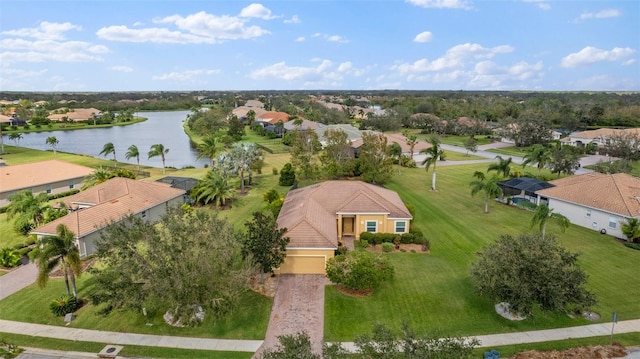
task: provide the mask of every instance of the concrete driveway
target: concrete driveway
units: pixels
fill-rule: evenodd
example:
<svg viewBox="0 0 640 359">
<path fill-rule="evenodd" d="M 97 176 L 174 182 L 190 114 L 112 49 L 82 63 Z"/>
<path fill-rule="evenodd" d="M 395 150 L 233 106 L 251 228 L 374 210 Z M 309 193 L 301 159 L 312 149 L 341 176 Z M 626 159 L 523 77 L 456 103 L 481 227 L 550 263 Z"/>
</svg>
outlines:
<svg viewBox="0 0 640 359">
<path fill-rule="evenodd" d="M 260 358 L 264 350 L 276 347 L 279 342 L 277 337 L 283 335 L 290 335 L 305 331 L 310 337 L 313 350 L 318 354 L 322 353 L 324 322 L 324 288 L 329 282 L 324 275 L 288 274 L 280 275 L 264 343 L 252 358 Z"/>
</svg>

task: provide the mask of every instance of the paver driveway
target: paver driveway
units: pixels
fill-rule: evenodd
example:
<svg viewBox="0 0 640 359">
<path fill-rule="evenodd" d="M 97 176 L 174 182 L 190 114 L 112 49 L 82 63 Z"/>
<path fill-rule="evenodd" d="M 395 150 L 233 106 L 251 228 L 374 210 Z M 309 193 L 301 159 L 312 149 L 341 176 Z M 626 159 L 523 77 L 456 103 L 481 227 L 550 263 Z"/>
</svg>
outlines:
<svg viewBox="0 0 640 359">
<path fill-rule="evenodd" d="M 254 356 L 254 358 L 260 358 L 264 349 L 277 347 L 278 341 L 278 336 L 295 334 L 305 330 L 310 337 L 313 350 L 317 353 L 322 353 L 324 321 L 324 288 L 329 282 L 324 275 L 288 274 L 280 275 L 264 343 Z"/>
</svg>

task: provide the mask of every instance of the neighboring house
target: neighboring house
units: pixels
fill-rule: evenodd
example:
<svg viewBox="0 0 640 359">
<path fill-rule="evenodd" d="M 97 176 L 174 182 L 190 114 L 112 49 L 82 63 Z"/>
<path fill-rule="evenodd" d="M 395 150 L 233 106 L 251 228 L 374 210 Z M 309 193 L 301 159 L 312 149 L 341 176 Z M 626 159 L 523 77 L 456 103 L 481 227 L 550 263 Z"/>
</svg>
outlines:
<svg viewBox="0 0 640 359">
<path fill-rule="evenodd" d="M 188 195 L 194 187 L 198 184 L 199 180 L 189 177 L 166 176 L 156 181 L 168 184 L 172 187 L 180 189 L 185 190 Z"/>
<path fill-rule="evenodd" d="M 45 161 L 14 165 L 0 166 L 0 206 L 5 206 L 9 204 L 8 197 L 17 192 L 24 190 L 29 190 L 35 194 L 43 193 L 54 194 L 67 191 L 76 188 L 80 188 L 82 182 L 86 176 L 92 173 L 95 169 L 57 160 L 49 160 Z"/>
<path fill-rule="evenodd" d="M 533 178 L 527 177 L 520 177 L 518 178 L 513 178 L 508 180 L 500 181 L 496 184 L 502 189 L 504 196 L 513 196 L 525 199 L 533 203 L 538 203 L 538 196 L 536 192 L 543 189 L 554 187 L 554 185 L 548 182 Z"/>
<path fill-rule="evenodd" d="M 260 107 L 254 107 L 240 106 L 235 108 L 232 111 L 232 115 L 235 115 L 239 120 L 244 122 L 247 118 L 249 111 L 254 111 L 255 115 L 255 119 L 256 118 L 260 115 L 265 113 L 268 112 Z"/>
<path fill-rule="evenodd" d="M 35 229 L 30 233 L 37 235 L 39 240 L 44 237 L 56 235 L 56 227 L 60 224 L 64 224 L 74 233 L 77 246 L 83 258 L 96 252 L 96 243 L 100 238 L 100 233 L 102 229 L 112 222 L 116 222 L 129 215 L 138 215 L 147 220 L 152 221 L 158 220 L 170 206 L 176 206 L 183 203 L 184 190 L 173 188 L 169 184 L 147 181 L 138 181 L 126 178 L 116 177 L 76 194 L 62 199 L 66 206 L 72 210 L 69 214 Z"/>
<path fill-rule="evenodd" d="M 542 200 L 547 199 L 549 207 L 568 218 L 571 223 L 617 237 L 622 239 L 626 239 L 620 228 L 629 218 L 640 216 L 640 179 L 624 173 L 612 174 L 588 173 L 550 181 L 555 187 L 542 190 L 536 192 Z"/>
<path fill-rule="evenodd" d="M 314 131 L 319 130 L 326 129 L 327 126 L 321 123 L 308 120 L 302 118 L 302 123 L 298 125 L 295 124 L 295 120 L 284 123 L 284 127 L 285 133 L 289 131 Z"/>
<path fill-rule="evenodd" d="M 381 133 L 374 131 L 368 131 L 369 133 L 376 134 L 382 134 L 386 138 L 388 147 L 394 142 L 399 144 L 402 149 L 402 153 L 409 156 L 411 151 L 411 147 L 407 143 L 407 139 L 404 135 L 400 134 Z M 423 150 L 432 147 L 430 143 L 420 140 L 418 140 L 414 146 L 413 152 L 414 158 Z M 364 141 L 360 137 L 359 139 L 352 141 L 352 147 L 356 150 L 362 146 Z"/>
<path fill-rule="evenodd" d="M 362 131 L 352 125 L 348 124 L 335 124 L 331 125 L 327 125 L 321 128 L 316 129 L 315 131 L 318 136 L 320 142 L 324 147 L 327 142 L 326 138 L 324 135 L 327 130 L 340 130 L 344 131 L 347 135 L 349 142 L 353 142 L 361 139 L 362 137 Z"/>
<path fill-rule="evenodd" d="M 285 124 L 289 119 L 289 114 L 282 112 L 272 111 L 268 111 L 256 116 L 256 121 L 265 124 L 263 125 L 269 124 L 274 125 L 281 121 Z"/>
<path fill-rule="evenodd" d="M 610 139 L 615 136 L 636 136 L 640 135 L 640 128 L 618 129 L 602 128 L 595 130 L 591 130 L 573 133 L 565 138 L 561 139 L 561 143 L 579 147 L 583 147 L 589 144 L 594 144 L 599 147 L 603 147 L 610 143 Z"/>
<path fill-rule="evenodd" d="M 9 126 L 23 126 L 27 124 L 25 120 L 19 119 L 15 113 L 10 116 L 0 114 L 0 125 Z"/>
<path fill-rule="evenodd" d="M 102 114 L 100 110 L 93 108 L 89 108 L 85 109 L 83 108 L 79 108 L 70 111 L 66 113 L 56 114 L 52 114 L 48 116 L 49 120 L 54 121 L 64 121 L 66 120 L 76 122 L 81 122 L 89 120 L 98 117 Z"/>
<path fill-rule="evenodd" d="M 287 255 L 279 270 L 280 273 L 288 273 L 325 274 L 326 261 L 333 257 L 339 244 L 350 246 L 350 241 L 358 240 L 361 232 L 386 233 L 408 233 L 412 215 L 395 191 L 359 181 L 328 181 L 290 191 L 287 195 L 277 220 L 278 228 L 287 228 L 286 236 L 291 238 L 286 251 Z"/>
</svg>

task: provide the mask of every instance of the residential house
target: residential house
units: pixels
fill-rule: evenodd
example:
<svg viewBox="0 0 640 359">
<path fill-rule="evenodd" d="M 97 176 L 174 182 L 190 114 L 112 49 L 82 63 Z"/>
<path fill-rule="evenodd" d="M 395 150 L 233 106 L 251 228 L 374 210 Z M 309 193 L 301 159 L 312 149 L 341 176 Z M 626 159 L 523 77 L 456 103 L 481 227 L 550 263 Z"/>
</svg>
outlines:
<svg viewBox="0 0 640 359">
<path fill-rule="evenodd" d="M 286 249 L 286 259 L 279 269 L 279 273 L 314 274 L 324 274 L 327 260 L 334 257 L 335 251 L 339 245 L 352 246 L 354 240 L 358 240 L 362 232 L 403 234 L 408 232 L 412 218 L 411 214 L 396 192 L 377 186 L 359 181 L 328 181 L 321 183 L 289 191 L 287 195 L 277 220 L 278 227 L 287 229 L 285 236 L 289 237 L 290 241 Z"/>
<path fill-rule="evenodd" d="M 8 197 L 17 192 L 24 190 L 28 190 L 35 194 L 43 193 L 54 194 L 64 192 L 76 188 L 80 188 L 82 182 L 86 176 L 92 173 L 95 169 L 58 160 L 48 160 L 23 164 L 3 166 L 0 167 L 0 206 L 5 206 L 9 204 Z"/>
<path fill-rule="evenodd" d="M 66 121 L 81 122 L 93 119 L 100 116 L 102 114 L 100 110 L 93 108 L 78 108 L 65 113 L 55 113 L 48 116 L 48 119 L 52 121 Z"/>
<path fill-rule="evenodd" d="M 573 133 L 565 138 L 561 139 L 561 143 L 579 147 L 583 147 L 589 144 L 594 144 L 601 148 L 609 144 L 612 137 L 636 136 L 640 136 L 640 128 L 619 129 L 603 128 L 595 130 L 591 130 Z"/>
<path fill-rule="evenodd" d="M 400 146 L 404 155 L 411 156 L 411 146 L 407 144 L 407 139 L 404 135 L 397 133 L 380 133 L 386 138 L 388 146 L 394 143 L 398 143 Z M 413 154 L 414 159 L 420 156 L 416 156 L 423 150 L 432 147 L 432 145 L 426 141 L 418 140 L 415 144 L 413 148 Z M 362 138 L 352 141 L 352 147 L 356 150 L 362 146 L 363 142 Z M 371 133 L 378 134 L 378 132 L 370 131 Z"/>
<path fill-rule="evenodd" d="M 137 215 L 149 221 L 156 221 L 164 214 L 169 207 L 183 204 L 185 191 L 181 189 L 173 188 L 168 184 L 149 181 L 139 181 L 126 178 L 116 177 L 76 194 L 62 199 L 66 206 L 72 210 L 69 214 L 35 229 L 30 233 L 37 235 L 38 239 L 48 236 L 55 236 L 57 226 L 64 223 L 74 234 L 76 243 L 83 258 L 96 252 L 96 243 L 100 238 L 100 233 L 102 229 L 112 222 L 116 222 L 129 215 Z"/>
<path fill-rule="evenodd" d="M 14 112 L 13 114 L 9 116 L 1 114 L 0 115 L 0 126 L 6 127 L 9 126 L 23 126 L 27 124 L 26 121 L 19 118 L 17 116 Z"/>
<path fill-rule="evenodd" d="M 327 125 L 317 122 L 304 119 L 300 119 L 303 121 L 299 124 L 296 124 L 296 121 L 289 121 L 284 123 L 284 127 L 285 133 L 289 131 L 314 131 L 319 130 L 326 129 Z"/>
<path fill-rule="evenodd" d="M 620 229 L 628 218 L 640 217 L 640 178 L 622 173 L 612 174 L 588 173 L 555 180 L 548 182 L 555 187 L 536 191 L 541 200 L 548 200 L 549 207 L 568 218 L 571 223 L 622 239 L 626 238 Z"/>
</svg>

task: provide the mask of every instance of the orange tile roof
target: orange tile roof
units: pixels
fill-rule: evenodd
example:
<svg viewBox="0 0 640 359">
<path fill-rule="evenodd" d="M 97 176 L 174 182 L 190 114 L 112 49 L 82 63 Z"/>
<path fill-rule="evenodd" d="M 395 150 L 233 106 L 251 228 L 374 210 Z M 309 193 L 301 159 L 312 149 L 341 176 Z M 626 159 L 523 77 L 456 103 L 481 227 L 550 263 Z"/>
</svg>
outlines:
<svg viewBox="0 0 640 359">
<path fill-rule="evenodd" d="M 583 131 L 572 134 L 568 137 L 575 138 L 585 138 L 592 139 L 605 138 L 603 139 L 609 138 L 615 135 L 628 134 L 640 134 L 640 128 L 617 129 L 605 128 L 599 128 L 601 129 Z"/>
<path fill-rule="evenodd" d="M 186 191 L 174 188 L 169 185 L 161 182 L 141 181 L 117 177 L 83 191 L 75 195 L 64 198 L 64 203 L 69 207 L 75 206 L 80 203 L 92 205 L 91 207 L 80 209 L 38 228 L 31 232 L 33 234 L 56 235 L 56 227 L 60 224 L 64 224 L 79 237 L 89 234 L 106 225 L 112 221 L 116 221 L 130 214 L 136 214 L 160 204 L 183 195 Z"/>
<path fill-rule="evenodd" d="M 640 179 L 624 173 L 613 174 L 587 173 L 548 182 L 555 185 L 555 187 L 535 192 L 541 196 L 552 198 L 573 203 L 622 215 L 628 217 L 635 217 L 640 216 Z"/>
<path fill-rule="evenodd" d="M 287 196 L 277 220 L 278 228 L 287 228 L 287 235 L 291 240 L 288 247 L 293 248 L 337 248 L 337 214 L 343 214 L 376 213 L 387 214 L 389 218 L 395 218 L 412 219 L 411 215 L 401 199 L 396 192 L 377 186 L 359 181 L 327 181 L 322 183 L 290 191 Z"/>
<path fill-rule="evenodd" d="M 269 111 L 267 112 L 266 112 L 256 116 L 256 119 L 262 120 L 270 123 L 271 124 L 275 124 L 279 122 L 279 121 L 286 122 L 287 122 L 289 118 L 289 114 L 288 114 L 284 112 Z"/>
<path fill-rule="evenodd" d="M 4 166 L 0 167 L 0 192 L 6 192 L 20 190 L 51 183 L 85 177 L 94 171 L 94 169 L 58 160 L 48 160 L 23 164 Z"/>
</svg>

